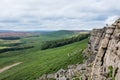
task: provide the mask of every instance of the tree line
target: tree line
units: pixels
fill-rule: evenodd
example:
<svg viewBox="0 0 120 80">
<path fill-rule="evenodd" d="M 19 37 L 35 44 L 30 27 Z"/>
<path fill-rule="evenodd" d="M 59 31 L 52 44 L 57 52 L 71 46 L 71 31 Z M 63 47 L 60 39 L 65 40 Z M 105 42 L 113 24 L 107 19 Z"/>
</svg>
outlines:
<svg viewBox="0 0 120 80">
<path fill-rule="evenodd" d="M 7 51 L 12 51 L 23 50 L 33 48 L 35 46 L 25 46 L 23 47 L 14 47 L 2 49 L 1 48 L 0 53 L 9 52 Z"/>
<path fill-rule="evenodd" d="M 79 34 L 79 35 L 69 38 L 56 40 L 49 41 L 43 42 L 41 46 L 41 50 L 49 49 L 50 48 L 54 48 L 62 46 L 75 42 L 80 41 L 89 37 L 91 35 L 89 34 Z"/>
<path fill-rule="evenodd" d="M 0 37 L 0 39 L 7 40 L 16 40 L 21 38 L 19 37 Z"/>
</svg>

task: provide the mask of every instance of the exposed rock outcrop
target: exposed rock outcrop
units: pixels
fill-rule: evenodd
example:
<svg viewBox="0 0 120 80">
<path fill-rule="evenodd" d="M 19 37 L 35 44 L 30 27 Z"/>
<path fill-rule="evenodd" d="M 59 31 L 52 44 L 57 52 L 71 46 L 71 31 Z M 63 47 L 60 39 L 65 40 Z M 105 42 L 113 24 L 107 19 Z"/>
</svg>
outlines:
<svg viewBox="0 0 120 80">
<path fill-rule="evenodd" d="M 97 32 L 101 32 L 100 33 L 99 37 L 97 37 L 93 40 L 95 40 L 94 43 L 93 48 L 94 46 L 94 50 L 90 49 L 92 51 L 96 51 L 92 53 L 97 53 L 94 62 L 93 60 L 93 65 L 92 69 L 91 78 L 94 80 L 105 80 L 110 78 L 114 79 L 113 78 L 116 80 L 119 80 L 120 72 L 120 19 L 116 20 L 118 21 L 114 21 L 116 22 L 109 27 L 110 26 L 108 26 Z M 110 66 L 114 68 L 113 69 L 111 72 L 109 68 Z M 109 76 L 109 74 L 112 74 L 112 76 Z M 107 74 L 106 76 L 104 75 Z"/>
<path fill-rule="evenodd" d="M 89 76 L 87 73 L 91 73 L 88 71 L 91 71 L 87 69 L 89 69 L 87 65 L 85 64 L 78 64 L 74 65 L 70 65 L 69 64 L 68 69 L 64 70 L 65 69 L 60 69 L 60 70 L 53 74 L 45 74 L 37 80 L 53 80 L 51 79 L 60 80 L 73 80 L 77 78 L 82 78 L 84 80 L 88 80 L 88 76 Z M 84 74 L 82 73 L 86 73 L 86 74 Z"/>
<path fill-rule="evenodd" d="M 84 51 L 84 53 L 88 58 L 88 59 L 84 64 L 80 64 L 76 65 L 68 66 L 68 68 L 69 69 L 65 70 L 62 69 L 58 71 L 58 72 L 54 74 L 52 78 L 55 78 L 57 80 L 71 80 L 76 77 L 79 77 L 79 80 L 120 80 L 120 19 L 118 19 L 110 26 L 107 25 L 107 26 L 102 29 L 95 29 L 91 32 L 91 36 L 88 44 L 88 48 Z M 42 80 L 41 77 L 40 80 Z M 42 79 L 45 80 L 47 79 Z M 49 78 L 48 76 L 47 78 Z"/>
</svg>

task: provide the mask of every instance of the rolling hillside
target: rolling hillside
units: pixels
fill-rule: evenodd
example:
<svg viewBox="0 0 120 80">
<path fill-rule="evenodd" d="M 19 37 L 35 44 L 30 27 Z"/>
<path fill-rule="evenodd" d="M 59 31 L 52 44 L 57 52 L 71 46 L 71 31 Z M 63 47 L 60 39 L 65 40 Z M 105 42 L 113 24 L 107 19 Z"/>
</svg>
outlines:
<svg viewBox="0 0 120 80">
<path fill-rule="evenodd" d="M 46 34 L 42 34 L 45 36 L 50 37 L 48 36 L 53 37 L 58 37 L 58 36 L 62 38 L 65 38 L 73 36 L 79 34 L 79 32 L 66 30 L 61 30 L 57 31 L 49 32 Z"/>
<path fill-rule="evenodd" d="M 9 46 L 12 47 L 21 47 L 30 46 L 34 46 L 33 48 L 20 50 L 10 51 L 2 53 L 0 53 L 0 68 L 3 68 L 10 65 L 21 62 L 22 63 L 18 65 L 5 71 L 5 72 L 0 73 L 0 80 L 31 80 L 35 80 L 41 76 L 42 74 L 47 73 L 52 73 L 60 69 L 61 68 L 65 68 L 70 64 L 82 63 L 84 59 L 83 54 L 82 56 L 82 51 L 86 48 L 88 40 L 89 39 L 85 39 L 81 41 L 70 44 L 60 47 L 52 49 L 44 50 L 40 50 L 40 46 L 43 41 L 53 40 L 65 38 L 66 36 L 66 31 L 63 35 L 57 36 L 51 36 L 53 37 L 46 35 L 47 36 L 43 35 L 27 37 L 20 38 L 19 41 L 19 42 L 23 43 L 16 46 Z M 67 37 L 70 37 L 77 34 L 76 33 L 72 35 L 67 35 Z M 5 46 L 8 47 L 8 45 Z M 59 35 L 58 33 L 57 35 Z"/>
</svg>

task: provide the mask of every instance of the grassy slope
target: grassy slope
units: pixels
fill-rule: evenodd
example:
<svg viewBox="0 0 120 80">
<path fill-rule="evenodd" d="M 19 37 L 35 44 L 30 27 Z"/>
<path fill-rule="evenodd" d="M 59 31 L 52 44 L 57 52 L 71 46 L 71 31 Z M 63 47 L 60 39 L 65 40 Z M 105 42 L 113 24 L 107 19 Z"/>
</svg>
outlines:
<svg viewBox="0 0 120 80">
<path fill-rule="evenodd" d="M 86 46 L 88 41 L 87 39 L 80 42 L 78 42 L 61 47 L 52 49 L 50 49 L 42 51 L 39 50 L 40 44 L 45 38 L 45 40 L 58 39 L 56 38 L 50 38 L 43 36 L 45 37 L 39 37 L 39 39 L 34 37 L 29 39 L 29 38 L 22 39 L 22 41 L 26 41 L 27 39 L 27 44 L 35 45 L 35 48 L 26 50 L 16 51 L 8 52 L 1 54 L 0 55 L 0 67 L 4 67 L 4 66 L 12 64 L 16 62 L 23 62 L 23 63 L 15 67 L 10 69 L 10 70 L 5 71 L 4 73 L 0 74 L 0 80 L 29 80 L 33 80 L 39 77 L 40 76 L 45 73 L 49 73 L 57 71 L 58 69 L 67 67 L 67 65 L 72 64 L 79 63 L 77 62 L 81 63 L 83 59 L 82 55 L 78 53 L 79 54 L 73 54 L 76 50 L 84 49 Z M 68 53 L 72 54 L 72 56 L 70 57 L 69 58 Z"/>
</svg>

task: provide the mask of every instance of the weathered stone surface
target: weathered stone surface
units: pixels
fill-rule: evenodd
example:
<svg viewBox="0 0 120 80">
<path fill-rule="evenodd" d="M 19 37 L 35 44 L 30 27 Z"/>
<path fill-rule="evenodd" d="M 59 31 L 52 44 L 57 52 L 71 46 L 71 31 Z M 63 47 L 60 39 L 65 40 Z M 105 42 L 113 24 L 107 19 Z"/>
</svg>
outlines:
<svg viewBox="0 0 120 80">
<path fill-rule="evenodd" d="M 120 65 L 119 67 L 120 63 L 120 55 L 119 57 L 120 53 L 120 28 L 119 28 L 120 26 L 118 22 L 119 18 L 112 26 L 110 29 L 110 27 L 106 28 L 104 32 L 100 32 L 103 33 L 105 33 L 105 35 L 103 35 L 103 40 L 102 38 L 99 44 L 100 45 L 95 59 L 92 70 L 91 77 L 93 80 L 99 80 L 97 79 L 102 80 L 107 80 L 105 79 L 110 80 L 111 78 L 112 77 L 108 78 L 109 77 L 104 78 L 103 75 L 104 74 L 105 74 L 109 73 L 108 69 L 111 65 L 113 68 L 113 72 L 114 76 L 113 77 L 117 80 L 119 80 L 120 72 Z M 118 71 L 115 72 L 115 69 L 118 68 Z"/>
<path fill-rule="evenodd" d="M 112 34 L 114 30 L 112 27 L 108 27 L 106 30 L 106 34 Z"/>
</svg>

